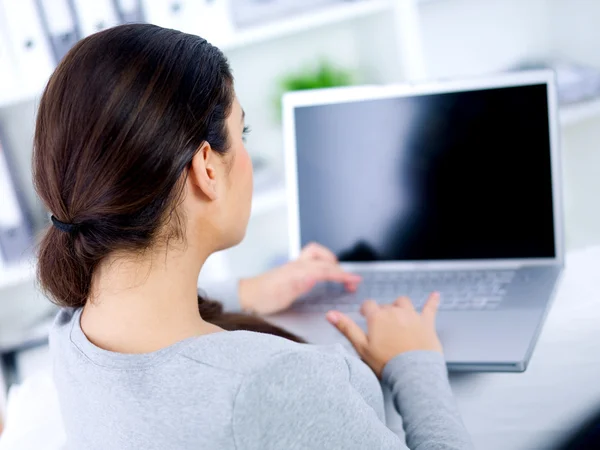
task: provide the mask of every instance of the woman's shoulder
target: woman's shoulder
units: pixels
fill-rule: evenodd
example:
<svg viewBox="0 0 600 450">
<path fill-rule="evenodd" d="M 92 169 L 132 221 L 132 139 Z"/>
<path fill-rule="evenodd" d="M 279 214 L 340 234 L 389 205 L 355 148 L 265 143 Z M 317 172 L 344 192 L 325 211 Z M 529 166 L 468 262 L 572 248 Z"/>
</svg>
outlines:
<svg viewBox="0 0 600 450">
<path fill-rule="evenodd" d="M 322 360 L 330 360 L 348 370 L 346 360 L 349 356 L 340 345 L 322 346 L 307 344 L 301 344 L 276 336 L 263 333 L 244 331 L 229 331 L 216 333 L 210 339 L 210 346 L 204 345 L 203 338 L 198 339 L 197 345 L 186 346 L 181 352 L 182 356 L 216 367 L 247 375 L 254 372 L 265 370 L 271 370 L 276 366 L 288 364 L 288 361 L 296 361 L 311 365 L 319 365 Z"/>
<path fill-rule="evenodd" d="M 70 340 L 69 338 L 73 327 L 76 323 L 76 317 L 80 309 L 66 307 L 59 310 L 55 317 L 52 327 L 51 327 L 49 336 L 51 347 L 62 344 L 62 341 L 66 342 Z"/>
<path fill-rule="evenodd" d="M 372 371 L 361 361 L 348 353 L 340 346 L 327 346 L 298 345 L 286 350 L 273 354 L 242 379 L 234 401 L 234 429 L 243 431 L 235 433 L 240 440 L 254 442 L 275 441 L 285 435 L 296 437 L 310 429 L 310 435 L 321 436 L 317 429 L 324 430 L 327 440 L 353 421 L 364 422 L 376 418 L 379 424 L 385 420 L 383 395 L 379 382 Z M 302 448 L 324 448 L 320 439 L 304 435 L 305 439 L 312 443 Z M 282 445 L 268 448 L 286 448 Z M 313 442 L 315 438 L 319 443 Z"/>
<path fill-rule="evenodd" d="M 371 369 L 359 359 L 352 355 L 339 344 L 325 345 L 299 344 L 279 337 L 261 333 L 242 331 L 220 333 L 218 348 L 211 345 L 211 356 L 197 354 L 204 362 L 242 375 L 243 383 L 242 389 L 253 389 L 253 386 L 271 386 L 281 383 L 287 383 L 292 380 L 303 385 L 306 390 L 310 385 L 318 386 L 345 385 L 355 390 L 370 404 L 379 404 L 382 400 L 380 384 Z"/>
<path fill-rule="evenodd" d="M 223 331 L 186 340 L 156 353 L 157 357 L 152 359 L 152 363 L 164 361 L 168 357 L 183 357 L 187 364 L 196 364 L 215 369 L 224 373 L 239 374 L 240 380 L 266 376 L 285 377 L 288 373 L 303 372 L 318 381 L 349 382 L 366 396 L 379 383 L 371 370 L 361 361 L 347 352 L 341 345 L 323 345 L 302 344 L 269 334 L 246 331 Z M 138 363 L 142 355 L 130 355 L 126 358 L 97 349 L 88 341 L 77 325 L 80 310 L 68 308 L 60 311 L 56 318 L 51 335 L 52 347 L 65 357 L 72 345 L 76 345 L 78 353 L 84 351 L 88 359 L 113 367 L 117 364 L 122 365 Z"/>
</svg>

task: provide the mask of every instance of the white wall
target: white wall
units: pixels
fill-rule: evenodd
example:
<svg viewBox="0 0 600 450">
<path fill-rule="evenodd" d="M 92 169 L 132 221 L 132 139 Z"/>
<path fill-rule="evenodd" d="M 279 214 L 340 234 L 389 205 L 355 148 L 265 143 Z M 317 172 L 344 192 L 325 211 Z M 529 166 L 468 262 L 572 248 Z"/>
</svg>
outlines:
<svg viewBox="0 0 600 450">
<path fill-rule="evenodd" d="M 567 248 L 571 250 L 592 245 L 600 245 L 600 203 L 598 199 L 600 195 L 600 151 L 598 143 L 600 138 L 600 118 L 593 118 L 563 129 L 562 140 L 564 187 L 564 196 Z"/>
<path fill-rule="evenodd" d="M 431 77 L 435 78 L 478 74 L 504 70 L 522 58 L 547 54 L 550 49 L 549 22 L 547 0 L 447 0 L 427 2 L 421 5 L 421 17 L 426 69 Z"/>
<path fill-rule="evenodd" d="M 560 56 L 586 64 L 590 64 L 600 68 L 600 1 L 596 0 L 548 0 L 549 23 L 551 43 L 556 55 Z"/>
<path fill-rule="evenodd" d="M 600 195 L 600 179 L 598 175 L 600 167 L 600 116 L 596 115 L 562 129 L 565 212 L 567 248 L 571 249 L 600 244 L 600 211 L 598 199 Z M 600 68 L 600 0 L 548 0 L 549 35 L 554 56 Z"/>
</svg>

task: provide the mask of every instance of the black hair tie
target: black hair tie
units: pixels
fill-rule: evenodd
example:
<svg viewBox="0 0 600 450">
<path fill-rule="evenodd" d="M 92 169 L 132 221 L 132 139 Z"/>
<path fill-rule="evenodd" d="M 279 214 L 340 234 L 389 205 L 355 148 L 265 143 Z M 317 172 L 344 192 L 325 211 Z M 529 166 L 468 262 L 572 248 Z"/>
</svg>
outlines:
<svg viewBox="0 0 600 450">
<path fill-rule="evenodd" d="M 68 233 L 76 232 L 78 228 L 78 224 L 66 223 L 59 220 L 53 215 L 51 215 L 51 221 L 54 227 L 61 231 Z"/>
</svg>

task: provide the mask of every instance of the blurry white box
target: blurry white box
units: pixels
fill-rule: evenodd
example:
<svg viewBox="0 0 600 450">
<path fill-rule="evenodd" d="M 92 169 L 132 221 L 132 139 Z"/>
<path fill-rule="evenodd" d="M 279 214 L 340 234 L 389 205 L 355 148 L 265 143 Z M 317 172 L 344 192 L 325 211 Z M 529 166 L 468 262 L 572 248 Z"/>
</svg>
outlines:
<svg viewBox="0 0 600 450">
<path fill-rule="evenodd" d="M 145 21 L 145 17 L 143 9 L 141 0 L 115 0 L 116 9 L 122 23 L 140 23 Z"/>
<path fill-rule="evenodd" d="M 348 3 L 348 0 L 305 0 L 301 1 L 295 0 L 231 0 L 231 5 L 233 21 L 236 27 L 242 28 L 261 24 L 281 18 L 332 4 L 343 3 Z"/>
<path fill-rule="evenodd" d="M 183 17 L 188 13 L 189 1 L 152 0 L 143 0 L 143 5 L 147 22 L 166 28 L 176 29 L 180 29 L 184 21 Z"/>
<path fill-rule="evenodd" d="M 163 27 L 179 30 L 186 33 L 198 35 L 216 45 L 220 45 L 229 41 L 233 32 L 233 26 L 230 14 L 230 0 L 179 0 L 175 1 L 163 0 L 145 0 L 143 4 L 146 21 Z"/>
<path fill-rule="evenodd" d="M 120 23 L 115 6 L 112 0 L 96 0 L 92 1 L 86 0 L 72 0 L 74 5 L 80 31 L 82 38 L 92 34 L 117 25 Z"/>
</svg>

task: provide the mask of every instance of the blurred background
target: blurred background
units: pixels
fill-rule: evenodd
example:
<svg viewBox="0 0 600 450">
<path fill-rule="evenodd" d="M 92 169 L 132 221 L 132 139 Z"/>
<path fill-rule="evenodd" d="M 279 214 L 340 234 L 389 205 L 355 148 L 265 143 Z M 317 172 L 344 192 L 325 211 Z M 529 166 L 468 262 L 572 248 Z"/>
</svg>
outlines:
<svg viewBox="0 0 600 450">
<path fill-rule="evenodd" d="M 280 111 L 280 98 L 285 91 L 357 84 L 403 83 L 542 67 L 555 68 L 559 83 L 567 246 L 571 250 L 600 243 L 600 214 L 592 202 L 600 192 L 600 151 L 596 148 L 600 138 L 600 51 L 595 43 L 600 39 L 600 0 L 117 0 L 0 0 L 0 349 L 5 365 L 18 369 L 9 376 L 23 376 L 39 365 L 48 325 L 54 311 L 50 303 L 35 289 L 35 237 L 48 223 L 48 214 L 35 196 L 31 174 L 32 139 L 38 100 L 57 62 L 77 40 L 95 32 L 124 22 L 147 22 L 200 35 L 221 48 L 230 60 L 236 79 L 236 90 L 252 129 L 247 145 L 255 164 L 255 194 L 248 233 L 242 245 L 211 258 L 201 277 L 215 279 L 249 276 L 281 263 L 287 258 L 287 218 Z"/>
</svg>

